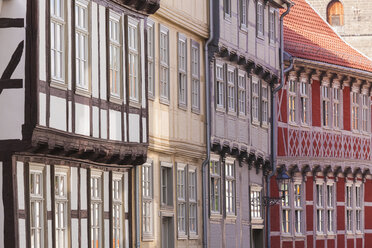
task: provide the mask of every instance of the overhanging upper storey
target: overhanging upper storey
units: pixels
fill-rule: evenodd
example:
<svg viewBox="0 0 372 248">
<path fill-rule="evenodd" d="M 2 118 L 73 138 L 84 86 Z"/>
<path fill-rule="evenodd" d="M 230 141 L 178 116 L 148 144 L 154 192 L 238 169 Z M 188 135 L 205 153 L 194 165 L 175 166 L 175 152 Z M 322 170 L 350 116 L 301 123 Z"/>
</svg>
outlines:
<svg viewBox="0 0 372 248">
<path fill-rule="evenodd" d="M 124 6 L 128 6 L 134 10 L 139 11 L 145 14 L 153 14 L 159 9 L 160 5 L 160 0 L 111 0 L 111 1 L 121 5 Z"/>
</svg>

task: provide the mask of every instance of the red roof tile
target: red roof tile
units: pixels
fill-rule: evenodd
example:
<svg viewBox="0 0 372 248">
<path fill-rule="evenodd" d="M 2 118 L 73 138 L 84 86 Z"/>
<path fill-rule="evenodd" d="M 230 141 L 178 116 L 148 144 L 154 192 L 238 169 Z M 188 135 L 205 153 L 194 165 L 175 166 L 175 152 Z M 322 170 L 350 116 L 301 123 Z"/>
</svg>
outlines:
<svg viewBox="0 0 372 248">
<path fill-rule="evenodd" d="M 353 48 L 338 36 L 335 32 L 317 13 L 307 2 L 306 0 L 293 0 L 294 4 L 295 4 L 288 15 L 284 17 L 284 50 L 295 57 L 333 64 L 372 72 L 372 61 Z"/>
</svg>

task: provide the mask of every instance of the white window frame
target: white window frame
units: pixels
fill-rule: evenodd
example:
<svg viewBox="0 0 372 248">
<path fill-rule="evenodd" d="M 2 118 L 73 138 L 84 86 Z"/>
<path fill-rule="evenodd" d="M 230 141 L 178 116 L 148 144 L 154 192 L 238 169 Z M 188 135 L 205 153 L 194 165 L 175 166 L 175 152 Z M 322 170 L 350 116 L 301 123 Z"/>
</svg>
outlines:
<svg viewBox="0 0 372 248">
<path fill-rule="evenodd" d="M 216 158 L 211 158 L 210 163 L 210 169 L 209 167 L 210 173 L 210 208 L 211 214 L 221 214 L 221 191 L 222 193 L 221 187 L 221 183 L 222 179 L 221 174 L 221 164 L 222 164 L 218 157 L 214 157 Z"/>
<path fill-rule="evenodd" d="M 364 220 L 363 211 L 363 189 L 362 185 L 360 181 L 356 182 L 355 183 L 355 231 L 357 234 L 361 234 L 363 231 L 363 218 Z"/>
<path fill-rule="evenodd" d="M 178 84 L 178 102 L 179 106 L 186 107 L 187 105 L 187 89 L 188 91 L 187 82 L 187 51 L 187 39 L 185 35 L 180 33 L 178 33 Z"/>
<path fill-rule="evenodd" d="M 241 71 L 239 71 L 238 76 L 238 103 L 239 115 L 241 116 L 245 116 L 246 114 L 246 100 L 247 96 L 246 77 L 245 73 Z"/>
<path fill-rule="evenodd" d="M 272 45 L 273 44 L 275 43 L 276 33 L 276 11 L 271 6 L 269 9 L 269 41 Z"/>
<path fill-rule="evenodd" d="M 140 31 L 139 20 L 128 16 L 127 34 L 128 58 L 128 63 L 129 97 L 130 101 L 137 103 L 140 101 L 140 73 L 141 75 L 140 68 L 140 42 L 141 38 Z"/>
<path fill-rule="evenodd" d="M 142 226 L 143 240 L 152 240 L 154 235 L 153 228 L 154 219 L 153 212 L 153 163 L 150 159 L 144 164 L 142 166 L 142 206 L 143 210 L 142 211 L 143 215 Z"/>
<path fill-rule="evenodd" d="M 341 129 L 341 91 L 338 86 L 334 86 L 336 87 L 332 87 L 332 117 L 333 115 L 332 122 L 333 128 L 337 129 Z"/>
<path fill-rule="evenodd" d="M 224 16 L 225 19 L 230 19 L 231 17 L 231 0 L 223 0 L 223 4 Z"/>
<path fill-rule="evenodd" d="M 112 176 L 112 222 L 113 244 L 113 248 L 116 248 L 123 247 L 124 241 L 123 233 L 124 229 L 124 216 L 123 205 L 124 207 L 123 195 L 124 175 L 121 173 L 113 173 Z"/>
<path fill-rule="evenodd" d="M 316 233 L 319 235 L 323 235 L 325 232 L 325 217 L 324 219 L 325 214 L 324 187 L 324 182 L 322 181 L 317 181 L 315 185 L 315 196 L 316 216 Z"/>
<path fill-rule="evenodd" d="M 228 112 L 234 112 L 236 111 L 235 90 L 235 68 L 231 67 L 228 67 L 227 70 L 227 102 Z"/>
<path fill-rule="evenodd" d="M 160 171 L 160 179 L 161 179 L 160 183 L 161 193 L 161 206 L 164 207 L 169 207 L 173 206 L 173 164 L 171 163 L 165 162 L 161 162 Z M 163 170 L 165 174 L 163 174 Z M 165 176 L 166 178 L 163 177 Z"/>
<path fill-rule="evenodd" d="M 121 16 L 115 12 L 110 10 L 109 15 L 109 56 L 109 76 L 110 96 L 115 99 L 115 98 L 120 99 L 121 95 L 122 69 L 122 23 Z M 112 25 L 117 26 L 117 30 L 112 32 L 113 36 L 111 35 L 110 31 L 115 29 L 111 29 Z M 113 61 L 114 59 L 112 54 L 114 50 L 116 58 L 115 64 Z M 112 75 L 116 75 L 114 81 Z"/>
<path fill-rule="evenodd" d="M 189 165 L 188 170 L 188 210 L 189 208 L 188 217 L 188 225 L 189 237 L 193 237 L 197 236 L 198 232 L 198 206 L 197 201 L 198 197 L 197 190 L 198 186 L 197 181 L 197 168 Z"/>
<path fill-rule="evenodd" d="M 192 109 L 197 112 L 199 112 L 200 108 L 200 47 L 199 43 L 193 40 L 192 39 L 191 46 L 191 73 L 192 77 L 191 94 Z"/>
<path fill-rule="evenodd" d="M 76 70 L 76 84 L 77 88 L 89 91 L 90 85 L 89 67 L 90 63 L 90 55 L 89 53 L 90 49 L 89 45 L 90 33 L 89 27 L 90 17 L 90 2 L 86 0 L 76 0 L 75 5 L 75 24 L 76 46 L 75 52 L 76 54 L 75 62 Z M 78 49 L 82 47 L 84 49 Z"/>
<path fill-rule="evenodd" d="M 226 158 L 224 165 L 225 183 L 225 211 L 226 215 L 231 216 L 231 215 L 235 216 L 236 214 L 236 172 L 235 160 L 231 158 Z"/>
<path fill-rule="evenodd" d="M 351 126 L 353 131 L 358 131 L 359 129 L 359 121 L 360 123 L 359 116 L 359 108 L 360 110 L 359 103 L 359 93 L 352 91 L 351 94 L 351 114 L 352 116 L 351 121 L 352 125 Z"/>
<path fill-rule="evenodd" d="M 264 37 L 264 4 L 261 0 L 257 0 L 256 5 L 256 29 L 257 37 L 262 38 Z"/>
<path fill-rule="evenodd" d="M 284 197 L 281 202 L 281 232 L 283 236 L 287 236 L 291 235 L 291 231 L 292 229 L 291 224 L 291 220 L 292 218 L 291 213 L 290 194 L 289 192 L 290 188 L 290 183 L 286 182 L 288 183 L 281 183 L 280 186 L 281 191 L 284 192 Z"/>
<path fill-rule="evenodd" d="M 248 0 L 239 0 L 240 16 L 240 24 L 241 28 L 246 29 L 248 25 L 248 7 L 249 3 Z"/>
<path fill-rule="evenodd" d="M 163 25 L 159 24 L 159 31 L 160 29 L 159 38 L 159 68 L 160 66 L 159 73 L 160 78 L 159 82 L 160 82 L 159 88 L 160 100 L 164 103 L 169 103 L 170 97 L 170 81 L 169 76 L 170 78 L 169 72 L 170 68 L 169 61 L 169 48 L 170 50 L 169 41 L 169 29 Z"/>
<path fill-rule="evenodd" d="M 225 76 L 224 65 L 222 64 L 216 63 L 216 105 L 217 109 L 224 109 L 225 105 Z"/>
<path fill-rule="evenodd" d="M 310 104 L 309 95 L 309 85 L 306 81 L 302 80 L 301 80 L 299 84 L 300 92 L 300 99 L 301 117 L 301 124 L 305 125 L 309 125 L 310 123 L 310 119 L 309 102 Z"/>
<path fill-rule="evenodd" d="M 302 182 L 298 180 L 293 183 L 293 190 L 294 190 L 293 194 L 294 200 L 293 198 L 294 214 L 294 232 L 296 236 L 302 236 L 304 233 L 303 219 L 304 217 L 304 208 L 303 201 L 304 195 L 303 184 Z"/>
<path fill-rule="evenodd" d="M 187 225 L 187 218 L 186 214 L 187 202 L 186 194 L 187 182 L 187 164 L 177 163 L 177 225 L 178 237 L 181 238 L 185 238 L 187 233 L 186 227 Z"/>
<path fill-rule="evenodd" d="M 330 106 L 331 102 L 330 93 L 330 88 L 328 84 L 324 84 L 324 82 L 321 87 L 321 92 L 322 106 L 321 104 L 322 112 L 322 119 L 321 117 L 322 123 L 322 127 L 326 127 L 327 128 L 331 127 L 331 117 L 330 119 L 331 114 L 331 110 Z"/>
<path fill-rule="evenodd" d="M 44 182 L 45 178 L 44 173 L 44 166 L 34 165 L 30 165 L 29 177 L 30 207 L 30 238 L 31 238 L 30 243 L 31 247 L 40 248 L 44 247 L 45 228 L 44 223 L 45 217 L 45 201 L 44 190 L 45 192 Z M 37 214 L 32 212 L 35 207 Z M 33 217 L 35 217 L 35 220 L 31 219 Z M 36 183 L 31 183 L 34 181 Z M 40 217 L 38 220 L 36 218 Z M 37 181 L 37 177 L 39 178 Z M 39 181 L 39 183 L 36 182 Z"/>
<path fill-rule="evenodd" d="M 297 120 L 297 101 L 296 103 L 297 95 L 297 85 L 296 80 L 292 79 L 288 80 L 287 92 L 288 94 L 288 123 L 292 124 L 296 124 Z"/>
<path fill-rule="evenodd" d="M 251 220 L 253 224 L 263 224 L 262 199 L 262 187 L 257 185 L 251 185 L 250 188 L 250 212 Z"/>
<path fill-rule="evenodd" d="M 51 78 L 52 82 L 57 83 L 57 85 L 66 85 L 65 74 L 66 60 L 65 55 L 66 57 L 65 49 L 66 51 L 65 44 L 65 38 L 66 34 L 65 30 L 66 22 L 66 9 L 65 1 L 61 1 L 51 0 L 50 7 L 50 46 Z M 60 30 L 59 34 L 52 28 L 59 26 Z M 58 9 L 57 4 L 59 2 L 61 6 Z"/>
<path fill-rule="evenodd" d="M 362 132 L 366 132 L 365 133 L 369 131 L 369 112 L 370 114 L 369 108 L 370 104 L 369 97 L 367 94 L 363 94 L 362 92 L 361 97 L 361 105 L 362 112 L 361 110 L 362 118 L 362 124 L 361 126 Z"/>
<path fill-rule="evenodd" d="M 259 125 L 259 118 L 260 106 L 259 101 L 260 103 L 260 82 L 258 78 L 254 76 L 252 76 L 251 93 L 251 102 L 252 123 L 258 125 Z"/>
<path fill-rule="evenodd" d="M 154 22 L 150 19 L 148 17 L 147 22 L 147 50 L 148 70 L 148 93 L 149 99 L 153 99 L 155 96 L 155 26 Z"/>
<path fill-rule="evenodd" d="M 336 201 L 335 196 L 335 184 L 333 180 L 331 181 L 327 181 L 326 186 L 326 203 L 327 223 L 327 233 L 331 235 L 335 234 L 336 227 L 335 224 Z M 330 190 L 331 187 L 331 192 Z"/>
<path fill-rule="evenodd" d="M 353 226 L 354 222 L 353 219 L 354 211 L 353 207 L 354 201 L 353 196 L 354 198 L 353 189 L 353 183 L 351 182 L 347 182 L 345 186 L 345 225 L 346 233 L 348 234 L 352 234 L 353 232 Z"/>
<path fill-rule="evenodd" d="M 262 84 L 261 95 L 261 118 L 262 126 L 264 127 L 268 127 L 269 121 L 269 94 L 270 94 L 268 86 L 266 84 Z"/>
<path fill-rule="evenodd" d="M 68 247 L 69 243 L 68 244 L 69 228 L 68 221 L 69 203 L 68 198 L 69 200 L 68 191 L 69 193 L 68 184 L 69 186 L 68 179 L 68 168 L 55 167 L 54 180 L 55 217 L 56 215 L 55 222 L 55 240 L 56 248 L 61 248 Z"/>
<path fill-rule="evenodd" d="M 94 247 L 103 247 L 104 244 L 103 239 L 103 176 L 101 171 L 91 170 L 90 175 L 90 195 L 91 193 L 90 202 L 90 212 L 91 210 L 90 220 L 91 244 L 95 243 Z"/>
</svg>

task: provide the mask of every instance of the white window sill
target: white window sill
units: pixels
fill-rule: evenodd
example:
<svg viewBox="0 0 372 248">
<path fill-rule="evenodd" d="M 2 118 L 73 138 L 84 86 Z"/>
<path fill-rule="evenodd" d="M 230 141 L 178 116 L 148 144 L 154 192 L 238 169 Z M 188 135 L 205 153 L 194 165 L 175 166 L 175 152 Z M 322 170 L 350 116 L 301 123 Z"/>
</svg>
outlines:
<svg viewBox="0 0 372 248">
<path fill-rule="evenodd" d="M 189 236 L 190 241 L 191 240 L 195 240 L 199 239 L 199 236 L 195 233 L 190 233 Z"/>
<path fill-rule="evenodd" d="M 65 82 L 54 79 L 51 79 L 51 81 L 50 86 L 55 88 L 63 90 L 67 90 L 68 88 L 67 84 Z"/>
</svg>

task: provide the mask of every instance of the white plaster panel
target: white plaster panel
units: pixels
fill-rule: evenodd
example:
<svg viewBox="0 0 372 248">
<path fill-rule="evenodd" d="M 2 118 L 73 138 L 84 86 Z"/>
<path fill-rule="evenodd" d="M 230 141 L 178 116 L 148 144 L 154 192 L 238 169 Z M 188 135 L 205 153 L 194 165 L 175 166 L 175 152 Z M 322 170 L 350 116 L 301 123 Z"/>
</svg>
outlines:
<svg viewBox="0 0 372 248">
<path fill-rule="evenodd" d="M 72 88 L 72 67 L 73 65 L 71 56 L 72 44 L 72 35 L 67 35 L 67 45 L 68 47 L 66 53 L 67 60 L 67 64 L 65 64 L 65 66 L 67 69 L 67 75 L 68 89 L 71 90 Z M 66 34 L 70 34 L 71 33 L 72 21 L 71 11 L 67 11 L 67 27 Z M 67 2 L 67 10 L 71 10 L 72 9 L 71 4 L 72 1 L 65 1 L 66 4 Z"/>
<path fill-rule="evenodd" d="M 129 237 L 129 222 L 127 218 L 125 221 L 125 237 Z M 128 248 L 129 248 L 129 238 L 126 238 L 125 241 L 125 247 Z"/>
<path fill-rule="evenodd" d="M 70 173 L 71 173 L 70 187 L 71 191 L 71 209 L 73 210 L 77 210 L 78 206 L 78 182 L 77 184 L 78 178 L 78 168 L 74 167 L 71 167 Z"/>
<path fill-rule="evenodd" d="M 145 143 L 147 142 L 147 131 L 146 118 L 142 118 L 142 133 L 143 131 L 142 135 L 143 139 L 142 142 Z"/>
<path fill-rule="evenodd" d="M 79 231 L 79 224 L 78 219 L 72 219 L 71 222 L 71 243 L 73 248 L 75 248 L 79 247 L 79 235 L 78 237 Z"/>
<path fill-rule="evenodd" d="M 75 132 L 78 134 L 80 134 L 88 136 L 90 135 L 90 110 L 88 105 L 78 104 L 80 103 L 75 103 Z"/>
<path fill-rule="evenodd" d="M 19 247 L 26 247 L 26 224 L 25 219 L 18 219 L 18 223 L 19 227 L 18 226 L 19 240 Z M 1 245 L 2 243 L 1 247 L 3 247 L 4 243 L 3 238 L 0 242 Z M 0 235 L 1 237 L 3 234 L 3 230 Z"/>
<path fill-rule="evenodd" d="M 24 89 L 4 89 L 0 96 L 0 139 L 22 139 L 22 125 L 24 122 Z M 0 71 L 3 71 L 5 69 L 0 65 Z M 0 50 L 0 54 L 2 54 L 1 49 Z M 5 60 L 4 58 L 0 60 Z"/>
<path fill-rule="evenodd" d="M 40 80 L 46 81 L 46 46 L 39 46 L 39 76 Z M 46 7 L 45 0 L 40 0 L 39 3 L 38 10 L 39 8 L 39 26 L 41 27 L 45 27 L 45 23 L 46 17 L 45 15 L 46 11 Z M 45 28 L 39 28 L 39 44 L 46 44 L 46 33 Z"/>
<path fill-rule="evenodd" d="M 93 137 L 99 138 L 99 108 L 93 106 L 92 109 L 92 113 L 93 129 Z"/>
<path fill-rule="evenodd" d="M 52 210 L 51 201 L 51 186 L 50 165 L 47 165 L 46 168 L 46 191 L 47 207 L 47 211 L 51 211 Z"/>
<path fill-rule="evenodd" d="M 127 132 L 127 127 L 128 129 L 127 124 L 127 113 L 123 113 L 124 119 L 124 141 L 126 142 L 128 141 Z"/>
<path fill-rule="evenodd" d="M 100 61 L 100 93 L 101 99 L 102 99 L 106 100 L 107 98 L 106 94 L 107 94 L 106 72 L 106 38 L 105 25 L 99 25 L 100 47 L 100 57 L 99 55 Z M 106 10 L 104 6 L 99 5 L 99 23 L 106 23 L 106 19 L 105 12 Z"/>
<path fill-rule="evenodd" d="M 0 246 L 1 248 L 4 244 L 4 216 L 3 195 L 3 162 L 0 162 Z"/>
<path fill-rule="evenodd" d="M 17 164 L 17 184 L 18 202 L 18 208 L 23 210 L 24 208 L 25 210 L 25 204 L 24 195 L 25 197 L 24 190 L 24 163 L 22 162 L 17 161 L 16 166 Z M 2 166 L 0 169 L 2 170 Z M 1 190 L 0 195 L 2 192 Z M 0 180 L 2 180 L 1 178 Z M 2 179 L 2 176 L 1 177 Z M 2 184 L 1 185 L 2 187 Z"/>
<path fill-rule="evenodd" d="M 107 139 L 107 110 L 102 110 L 101 108 L 101 138 L 103 139 Z"/>
<path fill-rule="evenodd" d="M 104 211 L 109 211 L 109 189 L 108 184 L 109 186 L 109 172 L 104 172 L 103 175 L 104 195 L 103 194 L 104 198 Z"/>
<path fill-rule="evenodd" d="M 104 239 L 105 243 L 104 247 L 110 247 L 110 238 L 109 240 L 110 234 L 110 224 L 108 219 L 105 219 L 104 222 Z"/>
<path fill-rule="evenodd" d="M 109 136 L 111 140 L 116 140 L 121 141 L 122 134 L 121 133 L 121 113 L 118 111 L 113 110 L 109 110 L 110 122 L 110 127 L 109 132 L 110 130 L 110 136 Z"/>
<path fill-rule="evenodd" d="M 72 132 L 72 101 L 68 101 L 68 131 L 71 132 Z"/>
<path fill-rule="evenodd" d="M 39 93 L 39 125 L 46 126 L 46 94 L 42 93 Z"/>
<path fill-rule="evenodd" d="M 50 123 L 49 121 L 50 127 L 65 131 L 66 131 L 66 101 L 65 99 L 53 96 L 50 96 Z"/>
<path fill-rule="evenodd" d="M 140 140 L 140 130 L 139 119 L 139 115 L 135 114 L 129 114 L 129 142 L 139 142 Z"/>
<path fill-rule="evenodd" d="M 87 170 L 83 168 L 80 168 L 80 205 L 82 210 L 87 210 Z"/>
<path fill-rule="evenodd" d="M 92 88 L 92 95 L 93 97 L 97 98 L 99 97 L 98 70 L 99 72 L 98 61 L 99 56 L 98 51 L 98 21 L 97 23 L 98 18 L 98 14 L 97 5 L 95 2 L 91 2 L 91 50 L 91 58 L 92 68 L 91 66 L 92 76 L 91 82 Z"/>
<path fill-rule="evenodd" d="M 128 213 L 128 206 L 129 208 L 128 203 L 128 176 L 129 178 L 128 172 L 124 172 L 124 209 L 125 213 Z"/>
<path fill-rule="evenodd" d="M 47 226 L 48 232 L 48 247 L 51 248 L 53 247 L 52 236 L 53 231 L 52 220 L 48 220 L 48 228 Z"/>
<path fill-rule="evenodd" d="M 88 247 L 88 220 L 86 219 L 82 219 L 81 222 L 81 247 Z"/>
<path fill-rule="evenodd" d="M 142 98 L 141 96 L 142 102 L 142 107 L 145 108 L 146 108 L 146 98 L 145 89 L 146 91 L 145 84 L 145 55 L 144 50 L 145 52 L 144 37 L 144 20 L 142 20 L 140 21 L 141 43 L 141 73 L 140 73 L 142 81 L 142 88 L 141 86 L 142 94 Z"/>
</svg>

